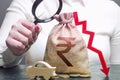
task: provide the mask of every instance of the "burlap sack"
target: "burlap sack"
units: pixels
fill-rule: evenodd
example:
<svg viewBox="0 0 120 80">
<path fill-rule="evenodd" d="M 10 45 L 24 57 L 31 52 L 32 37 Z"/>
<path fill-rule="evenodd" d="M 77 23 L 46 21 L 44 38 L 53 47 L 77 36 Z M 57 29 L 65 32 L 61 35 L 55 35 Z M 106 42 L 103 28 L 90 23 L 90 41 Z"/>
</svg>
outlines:
<svg viewBox="0 0 120 80">
<path fill-rule="evenodd" d="M 76 26 L 75 27 L 72 23 L 73 18 L 73 14 L 71 13 L 64 13 L 57 16 L 56 15 L 56 20 L 60 21 L 59 22 L 59 24 L 54 27 L 51 32 L 48 38 L 48 39 L 45 55 L 44 60 L 50 64 L 52 66 L 56 67 L 56 71 L 57 73 L 72 74 L 80 74 L 80 76 L 86 77 L 90 76 L 89 65 L 88 59 L 88 55 L 85 41 L 83 39 L 79 31 Z"/>
</svg>

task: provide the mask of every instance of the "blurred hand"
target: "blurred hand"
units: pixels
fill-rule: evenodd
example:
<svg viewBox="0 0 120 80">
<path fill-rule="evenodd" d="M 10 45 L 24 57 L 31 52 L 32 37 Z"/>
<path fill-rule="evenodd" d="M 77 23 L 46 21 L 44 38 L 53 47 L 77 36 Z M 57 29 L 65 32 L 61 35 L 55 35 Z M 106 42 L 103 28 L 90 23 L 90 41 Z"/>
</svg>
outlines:
<svg viewBox="0 0 120 80">
<path fill-rule="evenodd" d="M 8 36 L 6 40 L 6 43 L 8 47 L 13 53 L 14 55 L 19 56 L 25 53 L 36 40 L 38 35 L 40 31 L 41 30 L 39 26 L 34 24 L 34 23 L 24 19 L 20 19 L 17 23 L 13 24 Z"/>
</svg>

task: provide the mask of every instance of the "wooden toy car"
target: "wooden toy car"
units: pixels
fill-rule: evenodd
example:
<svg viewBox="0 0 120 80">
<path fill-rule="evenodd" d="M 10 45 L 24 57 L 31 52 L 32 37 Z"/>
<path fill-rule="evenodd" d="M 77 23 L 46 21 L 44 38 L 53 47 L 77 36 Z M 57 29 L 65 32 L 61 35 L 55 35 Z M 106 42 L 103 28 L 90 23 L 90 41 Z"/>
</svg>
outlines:
<svg viewBox="0 0 120 80">
<path fill-rule="evenodd" d="M 35 79 L 33 78 L 42 76 L 45 80 L 49 80 L 50 78 L 50 77 L 58 75 L 55 73 L 56 67 L 53 67 L 47 63 L 43 61 L 39 61 L 37 62 L 32 66 L 28 66 L 26 69 L 26 72 L 27 76 L 31 79 Z"/>
</svg>

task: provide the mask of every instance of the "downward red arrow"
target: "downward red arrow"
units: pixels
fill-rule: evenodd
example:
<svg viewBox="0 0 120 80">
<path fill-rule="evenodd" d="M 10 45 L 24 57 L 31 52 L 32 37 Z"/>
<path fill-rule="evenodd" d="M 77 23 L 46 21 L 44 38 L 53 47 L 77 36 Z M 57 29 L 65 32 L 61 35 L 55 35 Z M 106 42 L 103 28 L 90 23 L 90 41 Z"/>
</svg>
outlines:
<svg viewBox="0 0 120 80">
<path fill-rule="evenodd" d="M 73 13 L 75 22 L 76 25 L 82 25 L 82 32 L 86 34 L 90 35 L 90 36 L 87 48 L 97 53 L 99 57 L 102 67 L 101 71 L 107 76 L 108 76 L 109 70 L 111 68 L 107 67 L 107 65 L 105 61 L 104 57 L 101 51 L 93 47 L 92 44 L 94 37 L 94 32 L 86 30 L 87 25 L 86 27 L 87 23 L 86 21 L 80 21 L 79 23 L 78 16 L 77 12 L 75 12 Z"/>
</svg>

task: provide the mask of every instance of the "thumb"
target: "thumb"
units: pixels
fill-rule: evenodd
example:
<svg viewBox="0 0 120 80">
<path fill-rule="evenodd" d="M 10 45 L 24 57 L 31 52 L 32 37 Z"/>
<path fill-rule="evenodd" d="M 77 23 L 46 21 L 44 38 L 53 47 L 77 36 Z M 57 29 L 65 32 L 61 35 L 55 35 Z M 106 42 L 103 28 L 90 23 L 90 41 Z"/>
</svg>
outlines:
<svg viewBox="0 0 120 80">
<path fill-rule="evenodd" d="M 35 34 L 33 36 L 34 41 L 36 41 L 37 38 L 41 30 L 42 30 L 40 26 L 36 25 L 35 28 Z"/>
<path fill-rule="evenodd" d="M 35 33 L 38 34 L 40 33 L 41 29 L 41 27 L 37 25 L 35 27 Z"/>
</svg>

